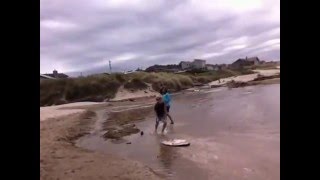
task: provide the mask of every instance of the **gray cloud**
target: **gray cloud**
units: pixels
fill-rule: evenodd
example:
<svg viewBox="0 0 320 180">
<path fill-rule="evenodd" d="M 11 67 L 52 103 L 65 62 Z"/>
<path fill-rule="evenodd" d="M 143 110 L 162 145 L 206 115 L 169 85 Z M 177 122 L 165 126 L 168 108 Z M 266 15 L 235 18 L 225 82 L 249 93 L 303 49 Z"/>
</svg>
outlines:
<svg viewBox="0 0 320 180">
<path fill-rule="evenodd" d="M 194 58 L 204 58 L 210 63 L 229 63 L 240 57 L 257 55 L 263 59 L 271 60 L 280 58 L 280 0 L 247 0 L 239 4 L 237 0 L 205 0 L 201 1 L 189 0 L 133 0 L 129 1 L 119 0 L 94 0 L 90 1 L 80 0 L 40 0 L 40 6 L 40 54 L 40 73 L 50 72 L 54 69 L 66 72 L 78 71 L 97 72 L 107 70 L 108 60 L 112 61 L 115 70 L 132 69 L 139 67 L 145 67 L 155 64 L 177 63 L 182 60 L 190 60 Z"/>
</svg>

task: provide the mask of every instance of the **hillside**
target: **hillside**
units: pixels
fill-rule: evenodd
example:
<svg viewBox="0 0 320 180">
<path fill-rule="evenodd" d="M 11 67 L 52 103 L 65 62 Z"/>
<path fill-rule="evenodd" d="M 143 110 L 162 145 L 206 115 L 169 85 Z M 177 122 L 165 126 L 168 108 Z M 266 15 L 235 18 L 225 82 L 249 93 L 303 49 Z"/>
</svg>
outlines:
<svg viewBox="0 0 320 180">
<path fill-rule="evenodd" d="M 171 92 L 175 92 L 192 87 L 197 84 L 202 84 L 211 82 L 219 79 L 237 75 L 248 74 L 255 73 L 250 70 L 240 70 L 236 71 L 232 70 L 222 70 L 220 71 L 190 72 L 186 72 L 183 74 L 178 74 L 161 72 L 157 73 L 137 72 L 129 74 L 116 74 L 106 75 L 106 74 L 84 77 L 68 79 L 50 80 L 43 81 L 40 85 L 40 106 L 46 106 L 63 104 L 67 103 L 84 101 L 99 102 L 112 100 L 116 95 L 120 87 L 122 92 L 138 92 L 143 94 L 146 89 L 149 94 L 154 95 L 153 91 L 158 91 L 161 85 L 165 85 Z"/>
</svg>

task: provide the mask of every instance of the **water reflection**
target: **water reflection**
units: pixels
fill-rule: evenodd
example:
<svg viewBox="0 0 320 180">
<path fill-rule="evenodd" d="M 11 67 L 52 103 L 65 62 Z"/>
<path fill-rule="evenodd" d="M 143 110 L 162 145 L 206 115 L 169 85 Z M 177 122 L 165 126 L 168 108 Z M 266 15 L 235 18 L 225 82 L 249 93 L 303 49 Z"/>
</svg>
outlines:
<svg viewBox="0 0 320 180">
<path fill-rule="evenodd" d="M 159 149 L 158 156 L 157 155 L 158 161 L 159 161 L 162 168 L 165 172 L 166 175 L 172 176 L 174 173 L 172 166 L 173 168 L 173 162 L 176 156 L 175 152 L 176 153 L 174 148 L 160 144 L 162 143 L 160 142 L 158 144 Z M 164 139 L 165 138 L 161 138 L 162 140 L 159 141 L 165 140 Z"/>
<path fill-rule="evenodd" d="M 174 131 L 174 126 L 173 125 L 169 125 L 168 127 L 167 125 L 167 129 L 168 133 L 172 134 L 176 133 Z"/>
</svg>

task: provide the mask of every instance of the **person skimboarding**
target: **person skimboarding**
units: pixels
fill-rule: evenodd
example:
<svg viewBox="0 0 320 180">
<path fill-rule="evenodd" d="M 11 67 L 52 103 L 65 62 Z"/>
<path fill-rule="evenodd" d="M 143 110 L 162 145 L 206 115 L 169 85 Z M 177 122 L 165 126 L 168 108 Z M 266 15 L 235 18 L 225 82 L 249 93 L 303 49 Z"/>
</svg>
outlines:
<svg viewBox="0 0 320 180">
<path fill-rule="evenodd" d="M 156 119 L 155 130 L 157 133 L 157 127 L 158 129 L 159 122 L 163 122 L 163 124 L 162 133 L 163 133 L 166 127 L 167 123 L 166 124 L 167 110 L 165 104 L 162 99 L 161 97 L 157 97 L 156 100 L 157 101 L 154 107 L 154 108 L 156 115 Z"/>
<path fill-rule="evenodd" d="M 163 98 L 163 100 L 165 104 L 167 112 L 167 116 L 168 116 L 171 122 L 171 124 L 174 124 L 174 120 L 173 122 L 171 115 L 169 113 L 171 105 L 171 96 L 166 88 L 164 88 L 161 93 Z"/>
</svg>

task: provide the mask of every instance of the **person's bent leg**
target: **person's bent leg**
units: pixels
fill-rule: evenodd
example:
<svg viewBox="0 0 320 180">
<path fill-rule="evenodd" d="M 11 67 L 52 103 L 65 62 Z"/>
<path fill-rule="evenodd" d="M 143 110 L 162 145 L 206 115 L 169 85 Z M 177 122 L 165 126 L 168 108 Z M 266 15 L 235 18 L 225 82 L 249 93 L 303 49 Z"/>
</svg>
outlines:
<svg viewBox="0 0 320 180">
<path fill-rule="evenodd" d="M 174 124 L 174 120 L 173 122 L 171 115 L 169 114 L 170 108 L 170 106 L 165 107 L 167 108 L 167 115 L 169 118 L 171 122 L 171 124 Z"/>
<path fill-rule="evenodd" d="M 174 124 L 174 120 L 173 122 L 171 115 L 168 113 L 167 115 L 169 118 L 171 122 L 171 124 Z"/>
<path fill-rule="evenodd" d="M 156 121 L 155 128 L 155 130 L 156 132 L 159 124 L 158 118 Z"/>
</svg>

